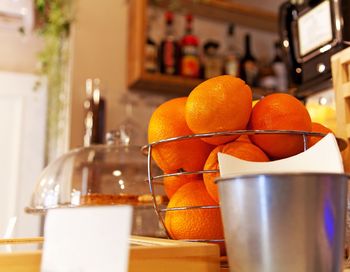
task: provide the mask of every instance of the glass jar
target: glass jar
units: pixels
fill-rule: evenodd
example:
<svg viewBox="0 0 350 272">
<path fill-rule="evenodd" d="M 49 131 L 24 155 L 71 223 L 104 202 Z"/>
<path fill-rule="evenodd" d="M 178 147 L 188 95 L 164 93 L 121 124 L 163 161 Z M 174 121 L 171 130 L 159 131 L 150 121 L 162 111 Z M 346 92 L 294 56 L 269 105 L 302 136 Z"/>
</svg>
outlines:
<svg viewBox="0 0 350 272">
<path fill-rule="evenodd" d="M 158 218 L 153 208 L 152 196 L 150 193 L 148 182 L 145 180 L 147 176 L 147 157 L 143 155 L 139 146 L 130 145 L 121 130 L 114 132 L 107 133 L 107 145 L 93 145 L 86 147 L 75 149 L 63 155 L 48 165 L 39 178 L 35 188 L 29 205 L 26 209 L 27 212 L 41 214 L 45 213 L 48 209 L 68 207 L 76 207 L 96 205 L 113 205 L 126 204 L 134 206 L 134 218 L 133 235 L 163 236 L 163 232 L 159 226 Z M 156 198 L 159 203 L 166 201 L 166 197 L 162 190 L 161 185 L 155 188 L 157 194 Z M 160 170 L 154 169 L 155 173 Z"/>
</svg>

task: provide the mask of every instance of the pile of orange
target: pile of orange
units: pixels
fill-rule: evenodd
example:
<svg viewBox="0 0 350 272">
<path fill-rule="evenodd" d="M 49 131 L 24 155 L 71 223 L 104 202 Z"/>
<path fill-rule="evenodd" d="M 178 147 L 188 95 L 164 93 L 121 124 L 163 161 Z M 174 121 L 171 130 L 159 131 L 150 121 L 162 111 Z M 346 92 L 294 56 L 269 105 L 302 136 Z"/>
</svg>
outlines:
<svg viewBox="0 0 350 272">
<path fill-rule="evenodd" d="M 258 162 L 265 162 L 270 161 L 268 157 L 260 148 L 253 144 L 247 141 L 236 140 L 223 145 L 219 145 L 212 151 L 207 160 L 204 166 L 204 170 L 218 170 L 219 168 L 217 155 L 219 151 L 220 152 L 226 154 L 231 155 L 243 160 Z M 219 204 L 219 198 L 217 186 L 214 181 L 219 175 L 218 173 L 209 173 L 204 175 L 203 176 L 204 182 L 210 196 Z"/>
<path fill-rule="evenodd" d="M 188 97 L 175 98 L 164 103 L 155 110 L 150 120 L 148 130 L 148 139 L 149 143 L 180 136 L 203 133 L 249 129 L 260 130 L 292 130 L 327 133 L 331 131 L 319 124 L 312 123 L 310 116 L 305 106 L 294 96 L 279 93 L 268 95 L 252 105 L 252 92 L 249 86 L 239 78 L 225 75 L 212 78 L 203 82 L 193 89 Z M 240 135 L 193 138 L 153 145 L 152 152 L 152 157 L 156 163 L 165 173 L 194 172 L 204 170 L 218 170 L 217 152 L 222 152 L 245 160 L 263 162 L 285 158 L 295 155 L 303 151 L 303 136 L 280 134 L 256 134 L 254 135 Z M 219 175 L 216 173 L 205 174 L 175 175 L 164 179 L 165 190 L 170 200 L 168 208 L 178 207 L 195 206 L 218 205 L 219 199 L 217 187 L 213 180 Z M 166 211 L 165 224 L 169 235 L 175 239 L 223 239 L 222 226 L 219 209 L 190 209 L 179 211 Z M 315 144 L 321 138 L 309 137 L 309 146 Z"/>
</svg>

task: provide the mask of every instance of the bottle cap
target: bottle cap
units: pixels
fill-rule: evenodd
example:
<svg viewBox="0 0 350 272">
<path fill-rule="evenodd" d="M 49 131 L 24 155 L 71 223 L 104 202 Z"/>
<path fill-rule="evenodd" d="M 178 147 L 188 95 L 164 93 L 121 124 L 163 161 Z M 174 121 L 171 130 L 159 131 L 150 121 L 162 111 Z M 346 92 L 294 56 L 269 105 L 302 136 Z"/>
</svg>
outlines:
<svg viewBox="0 0 350 272">
<path fill-rule="evenodd" d="M 192 14 L 188 13 L 186 16 L 186 19 L 187 23 L 191 23 L 193 21 L 193 17 Z"/>
<path fill-rule="evenodd" d="M 216 41 L 211 40 L 209 41 L 208 41 L 204 44 L 203 49 L 204 47 L 204 51 L 206 51 L 212 48 L 214 49 L 218 49 L 220 46 L 218 42 Z"/>
<path fill-rule="evenodd" d="M 185 45 L 199 46 L 198 45 L 198 40 L 195 36 L 191 35 L 186 35 L 182 40 L 182 44 Z"/>
<path fill-rule="evenodd" d="M 170 11 L 166 11 L 165 14 L 165 19 L 167 23 L 172 23 L 173 21 L 173 17 L 174 17 L 172 12 Z"/>
</svg>

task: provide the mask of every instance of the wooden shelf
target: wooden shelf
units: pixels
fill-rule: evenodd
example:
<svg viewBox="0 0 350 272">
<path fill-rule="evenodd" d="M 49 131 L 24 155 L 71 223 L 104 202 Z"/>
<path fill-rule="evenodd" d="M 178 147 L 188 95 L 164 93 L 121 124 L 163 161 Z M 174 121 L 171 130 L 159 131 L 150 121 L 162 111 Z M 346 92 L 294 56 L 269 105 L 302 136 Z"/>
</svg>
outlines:
<svg viewBox="0 0 350 272">
<path fill-rule="evenodd" d="M 154 74 L 144 73 L 134 84 L 130 86 L 133 89 L 142 89 L 155 92 L 160 92 L 166 94 L 175 94 L 187 96 L 191 91 L 195 87 L 204 80 L 199 79 L 189 78 L 179 76 L 175 76 L 165 75 L 157 73 Z M 259 88 L 253 88 L 253 99 L 257 99 L 267 94 L 269 91 Z"/>
<path fill-rule="evenodd" d="M 209 0 L 203 1 L 183 0 L 179 0 L 177 6 L 181 6 L 186 11 L 190 12 L 195 15 L 214 20 L 229 22 L 248 27 L 265 31 L 277 33 L 278 29 L 278 17 L 276 13 L 256 8 L 248 5 L 225 0 Z M 158 6 L 165 8 L 174 1 L 171 0 L 165 0 L 161 1 L 150 1 L 150 3 L 154 3 Z"/>
<path fill-rule="evenodd" d="M 345 82 L 347 83 L 343 83 L 341 87 L 342 88 L 343 98 L 350 98 L 350 82 Z"/>
<path fill-rule="evenodd" d="M 155 1 L 149 0 L 130 0 L 129 13 L 128 74 L 128 87 L 131 89 L 140 89 L 167 94 L 171 93 L 181 95 L 188 95 L 191 90 L 201 82 L 201 80 L 188 78 L 177 76 L 171 76 L 159 74 L 149 74 L 144 71 L 144 55 L 147 27 L 147 8 L 149 4 L 159 3 L 164 9 L 172 0 Z M 196 15 L 227 22 L 234 22 L 238 24 L 247 26 L 266 31 L 277 32 L 277 15 L 266 11 L 259 10 L 255 8 L 225 0 L 208 0 L 195 3 L 193 0 L 178 0 L 179 5 L 189 11 Z M 266 91 L 261 89 L 254 89 L 254 99 L 258 98 L 266 94 Z"/>
<path fill-rule="evenodd" d="M 192 89 L 196 86 L 202 82 L 198 79 L 189 78 L 178 76 L 165 75 L 157 73 L 153 74 L 147 73 L 143 73 L 138 80 L 133 83 L 135 84 L 130 85 L 130 88 L 135 89 L 142 89 L 157 92 L 161 92 L 167 94 L 171 93 L 175 93 L 181 95 L 188 95 Z"/>
</svg>

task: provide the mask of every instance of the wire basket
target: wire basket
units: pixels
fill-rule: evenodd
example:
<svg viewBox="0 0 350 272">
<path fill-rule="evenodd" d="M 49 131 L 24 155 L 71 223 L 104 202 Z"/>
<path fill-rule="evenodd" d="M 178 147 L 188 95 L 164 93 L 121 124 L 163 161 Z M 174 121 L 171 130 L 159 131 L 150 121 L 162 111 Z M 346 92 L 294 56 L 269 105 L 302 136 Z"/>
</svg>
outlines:
<svg viewBox="0 0 350 272">
<path fill-rule="evenodd" d="M 291 130 L 233 130 L 235 131 L 211 132 L 210 133 L 194 134 L 170 138 L 151 143 L 142 147 L 142 150 L 147 156 L 148 173 L 147 180 L 149 184 L 149 188 L 153 199 L 153 205 L 159 219 L 168 237 L 171 238 L 171 237 L 166 227 L 164 217 L 166 212 L 172 212 L 195 209 L 219 209 L 220 205 L 204 206 L 191 206 L 167 208 L 162 207 L 157 203 L 154 185 L 162 184 L 163 177 L 164 178 L 172 176 L 202 174 L 211 173 L 216 173 L 220 170 L 204 170 L 193 172 L 181 172 L 152 176 L 152 149 L 154 146 L 176 141 L 183 141 L 195 138 L 205 138 L 221 136 L 243 135 L 264 134 L 277 134 L 300 135 L 303 139 L 303 149 L 306 150 L 308 145 L 308 136 L 323 137 L 327 134 L 322 133 Z M 182 240 L 194 242 L 223 242 L 223 239 L 180 239 Z M 341 150 L 345 149 L 347 144 L 344 140 L 337 138 L 338 145 Z"/>
</svg>

